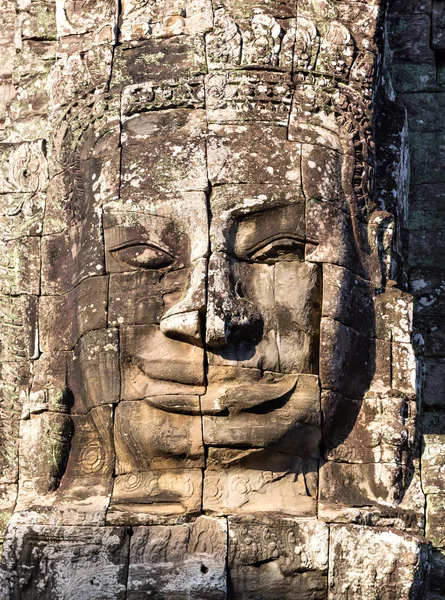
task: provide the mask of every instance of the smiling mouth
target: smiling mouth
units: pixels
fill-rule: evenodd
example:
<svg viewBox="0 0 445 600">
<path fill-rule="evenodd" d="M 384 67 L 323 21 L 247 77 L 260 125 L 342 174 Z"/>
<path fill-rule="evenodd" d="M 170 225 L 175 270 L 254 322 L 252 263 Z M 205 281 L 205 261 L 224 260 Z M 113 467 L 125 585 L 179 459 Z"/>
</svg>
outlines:
<svg viewBox="0 0 445 600">
<path fill-rule="evenodd" d="M 176 394 L 172 395 L 147 396 L 143 399 L 154 407 L 172 413 L 195 415 L 203 415 L 227 417 L 244 412 L 250 412 L 262 414 L 266 414 L 282 406 L 295 389 L 298 381 L 298 375 L 286 375 L 270 372 L 265 372 L 262 379 L 253 385 L 249 382 L 238 382 L 234 381 L 211 383 L 207 388 L 205 394 L 199 395 Z"/>
</svg>

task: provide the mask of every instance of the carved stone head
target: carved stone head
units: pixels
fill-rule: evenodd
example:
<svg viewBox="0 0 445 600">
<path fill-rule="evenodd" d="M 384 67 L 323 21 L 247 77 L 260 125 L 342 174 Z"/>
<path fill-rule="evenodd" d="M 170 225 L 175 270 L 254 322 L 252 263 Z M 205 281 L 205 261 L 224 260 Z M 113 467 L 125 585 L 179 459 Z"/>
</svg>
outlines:
<svg viewBox="0 0 445 600">
<path fill-rule="evenodd" d="M 166 525 L 201 515 L 272 514 L 270 527 L 280 526 L 280 540 L 297 535 L 280 521 L 283 517 L 331 517 L 337 510 L 401 503 L 412 442 L 410 384 L 400 362 L 410 355 L 407 298 L 387 288 L 395 270 L 390 258 L 392 216 L 375 195 L 375 91 L 379 76 L 379 2 L 315 1 L 275 2 L 151 2 L 123 1 L 119 43 L 110 56 L 105 45 L 60 58 L 50 76 L 54 117 L 49 155 L 50 179 L 42 242 L 42 287 L 39 307 L 40 349 L 22 431 L 24 443 L 18 511 L 37 505 L 42 523 L 52 518 L 63 524 Z M 396 334 L 383 324 L 387 310 L 405 312 L 406 322 Z M 299 571 L 301 563 L 282 560 L 281 573 Z M 95 67 L 113 63 L 111 80 L 104 80 Z M 31 448 L 25 440 L 45 440 Z M 67 72 L 73 88 L 66 89 Z"/>
</svg>

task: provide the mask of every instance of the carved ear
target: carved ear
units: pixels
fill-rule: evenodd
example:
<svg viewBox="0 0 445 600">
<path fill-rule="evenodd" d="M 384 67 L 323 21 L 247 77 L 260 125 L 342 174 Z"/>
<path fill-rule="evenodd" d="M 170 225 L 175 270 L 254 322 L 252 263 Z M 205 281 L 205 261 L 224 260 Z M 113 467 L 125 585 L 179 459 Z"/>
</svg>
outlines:
<svg viewBox="0 0 445 600">
<path fill-rule="evenodd" d="M 370 266 L 372 279 L 377 290 L 383 291 L 389 281 L 393 279 L 394 268 L 393 259 L 393 245 L 395 225 L 395 219 L 393 215 L 384 211 L 375 211 L 371 216 L 368 228 L 368 238 L 371 251 L 371 257 Z"/>
<path fill-rule="evenodd" d="M 21 395 L 22 403 L 22 419 L 29 419 L 32 414 L 38 414 L 43 412 L 62 413 L 69 414 L 72 403 L 72 392 L 67 388 L 48 388 L 44 389 L 33 389 L 29 392 L 22 389 Z"/>
</svg>

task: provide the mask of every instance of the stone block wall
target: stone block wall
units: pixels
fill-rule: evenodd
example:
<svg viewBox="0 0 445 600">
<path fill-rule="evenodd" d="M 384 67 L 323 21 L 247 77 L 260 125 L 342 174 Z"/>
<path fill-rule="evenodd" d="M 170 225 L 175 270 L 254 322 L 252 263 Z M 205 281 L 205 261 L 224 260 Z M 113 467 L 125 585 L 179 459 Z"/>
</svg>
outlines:
<svg viewBox="0 0 445 600">
<path fill-rule="evenodd" d="M 392 53 L 392 79 L 397 99 L 406 107 L 408 120 L 410 159 L 411 166 L 407 224 L 407 250 L 409 291 L 414 297 L 413 339 L 417 360 L 417 380 L 421 417 L 420 421 L 422 440 L 421 471 L 422 488 L 425 495 L 425 536 L 433 542 L 433 552 L 428 581 L 428 598 L 435 600 L 445 598 L 445 330 L 445 64 L 445 2 L 441 0 L 390 0 L 388 20 L 389 42 Z"/>
</svg>

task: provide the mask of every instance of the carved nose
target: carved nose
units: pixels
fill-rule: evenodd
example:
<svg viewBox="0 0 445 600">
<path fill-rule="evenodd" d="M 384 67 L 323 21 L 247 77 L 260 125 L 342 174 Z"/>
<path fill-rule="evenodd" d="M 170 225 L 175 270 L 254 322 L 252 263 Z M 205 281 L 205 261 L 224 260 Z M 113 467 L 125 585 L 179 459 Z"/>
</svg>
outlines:
<svg viewBox="0 0 445 600">
<path fill-rule="evenodd" d="M 194 344 L 201 344 L 203 336 L 203 322 L 205 313 L 206 299 L 206 259 L 198 260 L 192 273 L 186 294 L 184 298 L 169 309 L 162 317 L 160 324 L 161 331 L 168 337 Z"/>
<path fill-rule="evenodd" d="M 231 272 L 228 258 L 225 254 L 216 252 L 212 255 L 209 262 L 206 320 L 206 342 L 209 347 L 220 348 L 235 343 L 243 342 L 257 343 L 262 335 L 263 324 L 261 316 L 254 306 L 244 298 L 240 294 Z"/>
</svg>

